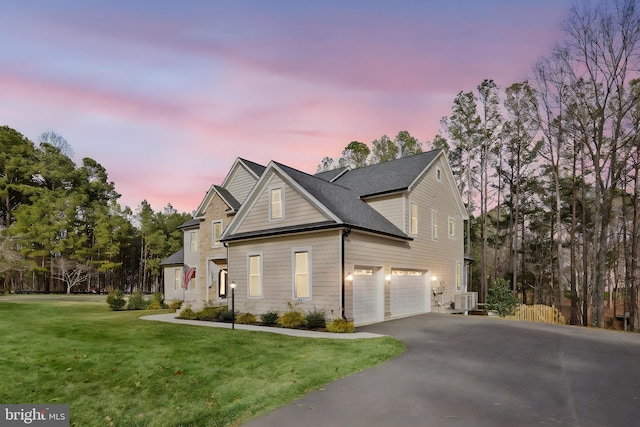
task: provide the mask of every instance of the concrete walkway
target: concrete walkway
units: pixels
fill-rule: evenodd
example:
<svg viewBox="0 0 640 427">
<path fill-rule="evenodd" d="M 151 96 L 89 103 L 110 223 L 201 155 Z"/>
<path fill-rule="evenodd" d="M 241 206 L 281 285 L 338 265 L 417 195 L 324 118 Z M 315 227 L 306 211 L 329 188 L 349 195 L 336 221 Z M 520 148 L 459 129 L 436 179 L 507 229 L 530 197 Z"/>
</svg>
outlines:
<svg viewBox="0 0 640 427">
<path fill-rule="evenodd" d="M 385 335 L 369 332 L 343 333 L 320 332 L 316 331 L 260 326 L 239 324 L 235 324 L 235 329 L 241 330 L 273 333 L 291 336 L 311 338 L 338 339 L 363 339 L 381 337 Z M 230 323 L 179 319 L 177 313 L 167 313 L 165 314 L 159 314 L 143 316 L 139 319 L 187 325 L 211 327 L 230 329 L 233 327 Z"/>
</svg>

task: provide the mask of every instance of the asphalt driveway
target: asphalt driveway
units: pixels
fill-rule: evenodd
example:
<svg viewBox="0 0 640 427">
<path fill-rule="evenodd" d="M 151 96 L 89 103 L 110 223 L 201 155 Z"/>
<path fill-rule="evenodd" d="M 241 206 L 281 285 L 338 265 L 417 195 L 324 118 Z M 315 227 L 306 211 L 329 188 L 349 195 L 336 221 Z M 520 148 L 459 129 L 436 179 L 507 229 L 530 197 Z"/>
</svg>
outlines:
<svg viewBox="0 0 640 427">
<path fill-rule="evenodd" d="M 270 413 L 246 422 L 245 427 L 272 426 L 277 427 L 297 425 L 320 426 L 531 426 L 550 425 L 573 426 L 610 426 L 623 427 L 640 425 L 640 334 L 625 333 L 574 327 L 537 324 L 482 317 L 428 314 L 357 328 L 362 331 L 393 335 L 407 344 L 407 351 L 401 356 L 376 367 L 346 377 Z"/>
</svg>

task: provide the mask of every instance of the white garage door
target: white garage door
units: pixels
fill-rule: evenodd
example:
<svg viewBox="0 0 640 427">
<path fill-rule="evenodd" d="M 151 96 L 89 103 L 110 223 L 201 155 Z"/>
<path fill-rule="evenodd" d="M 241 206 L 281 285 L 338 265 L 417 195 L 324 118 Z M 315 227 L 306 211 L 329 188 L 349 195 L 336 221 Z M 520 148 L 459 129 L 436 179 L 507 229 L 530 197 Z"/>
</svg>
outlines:
<svg viewBox="0 0 640 427">
<path fill-rule="evenodd" d="M 390 305 L 391 317 L 395 318 L 424 313 L 430 311 L 430 290 L 428 289 L 427 276 L 423 272 L 415 271 L 392 271 L 390 286 Z"/>
<path fill-rule="evenodd" d="M 353 275 L 353 309 L 354 325 L 360 325 L 370 323 L 379 322 L 384 320 L 383 311 L 383 290 L 376 269 L 363 267 L 365 268 L 356 268 Z"/>
</svg>

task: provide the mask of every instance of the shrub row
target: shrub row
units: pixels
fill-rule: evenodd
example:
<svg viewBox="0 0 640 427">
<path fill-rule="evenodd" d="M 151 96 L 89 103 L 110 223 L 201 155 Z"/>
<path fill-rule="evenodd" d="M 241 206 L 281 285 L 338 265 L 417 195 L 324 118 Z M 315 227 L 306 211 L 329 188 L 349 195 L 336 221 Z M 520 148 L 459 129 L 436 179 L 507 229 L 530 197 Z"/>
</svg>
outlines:
<svg viewBox="0 0 640 427">
<path fill-rule="evenodd" d="M 304 314 L 295 310 L 291 310 L 280 316 L 277 311 L 269 311 L 260 315 L 261 323 L 267 325 L 277 325 L 284 328 L 290 328 L 294 329 L 298 328 L 321 329 L 327 328 L 330 332 L 341 333 L 352 333 L 356 331 L 353 322 L 349 322 L 343 319 L 335 319 L 327 325 L 325 311 L 314 310 Z M 232 312 L 226 307 L 205 307 L 200 311 L 195 311 L 188 307 L 181 311 L 178 317 L 181 319 L 193 320 L 216 321 L 232 321 Z M 241 313 L 236 316 L 235 321 L 239 324 L 255 324 L 257 321 L 256 316 L 250 313 Z"/>
<path fill-rule="evenodd" d="M 106 300 L 111 309 L 115 311 L 125 310 L 142 310 L 165 309 L 170 307 L 166 304 L 164 302 L 162 293 L 158 292 L 154 293 L 149 299 L 145 299 L 141 293 L 137 291 L 133 292 L 127 302 L 124 292 L 120 289 L 113 289 L 108 294 Z"/>
</svg>

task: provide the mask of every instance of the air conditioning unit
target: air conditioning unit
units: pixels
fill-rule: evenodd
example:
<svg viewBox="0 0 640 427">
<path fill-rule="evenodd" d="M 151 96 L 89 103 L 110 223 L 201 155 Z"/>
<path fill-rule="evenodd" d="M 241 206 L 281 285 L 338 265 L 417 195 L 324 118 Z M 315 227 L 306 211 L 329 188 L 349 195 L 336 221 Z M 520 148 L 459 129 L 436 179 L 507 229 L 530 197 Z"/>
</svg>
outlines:
<svg viewBox="0 0 640 427">
<path fill-rule="evenodd" d="M 465 293 L 454 294 L 454 308 L 457 310 L 467 311 L 477 309 L 477 292 L 467 292 Z"/>
</svg>

